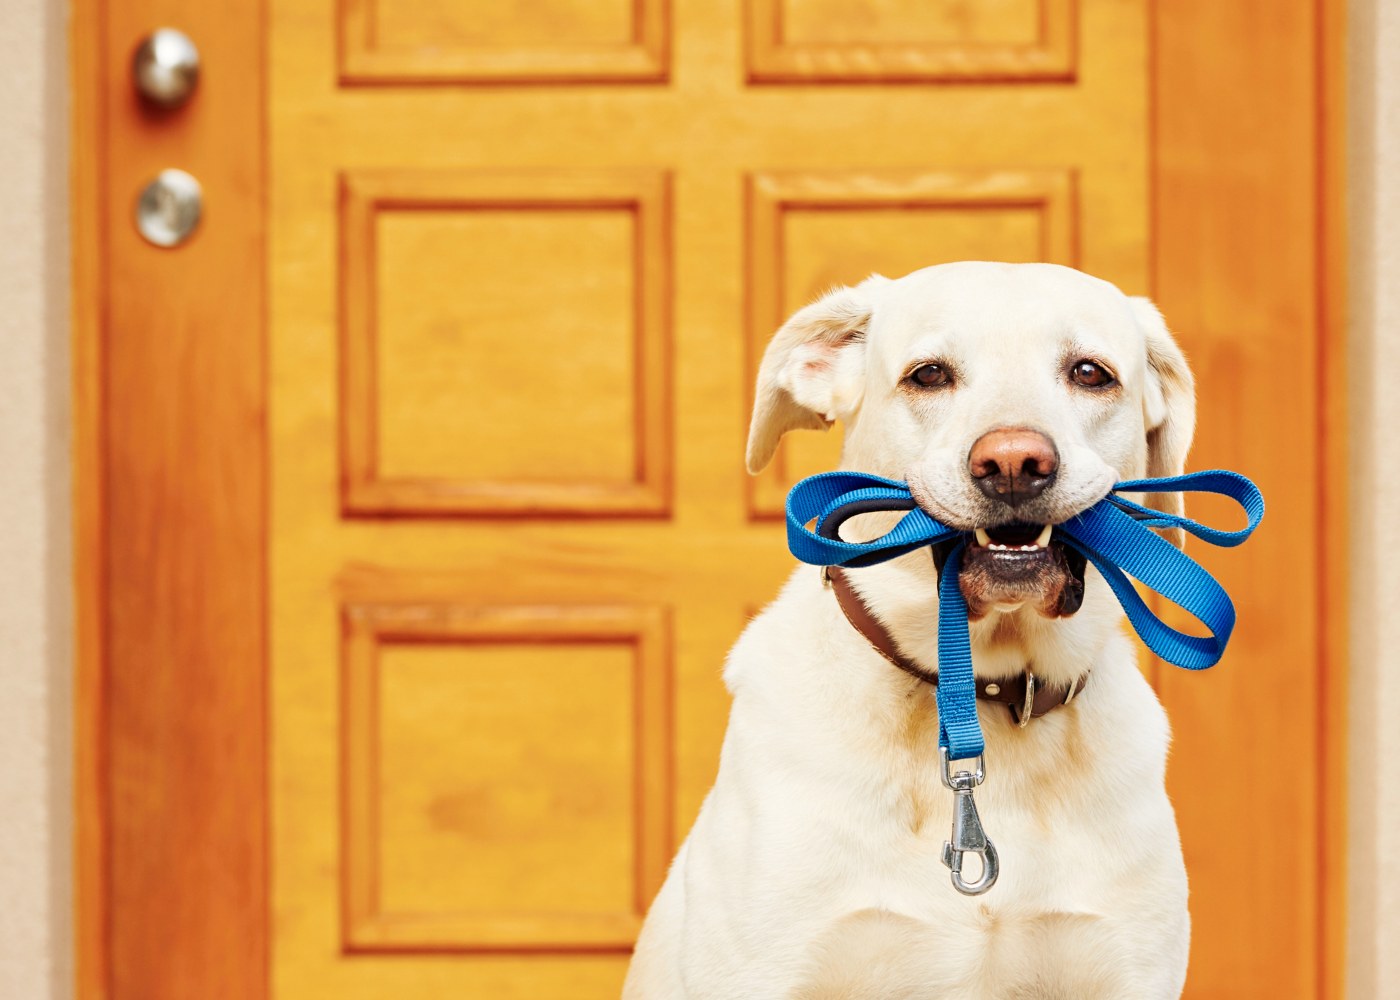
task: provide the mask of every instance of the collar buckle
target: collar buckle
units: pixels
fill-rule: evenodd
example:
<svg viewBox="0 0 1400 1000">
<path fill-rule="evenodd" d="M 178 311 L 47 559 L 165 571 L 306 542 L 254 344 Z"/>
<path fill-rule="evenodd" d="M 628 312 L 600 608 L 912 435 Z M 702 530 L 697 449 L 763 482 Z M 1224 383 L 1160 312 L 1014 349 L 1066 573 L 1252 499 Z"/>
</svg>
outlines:
<svg viewBox="0 0 1400 1000">
<path fill-rule="evenodd" d="M 1036 691 L 1036 679 L 1032 670 L 1028 666 L 1025 671 L 1025 692 L 1022 706 L 1017 721 L 1018 728 L 1025 729 L 1034 715 L 1034 707 Z M 1070 689 L 1073 690 L 1073 682 Z"/>
</svg>

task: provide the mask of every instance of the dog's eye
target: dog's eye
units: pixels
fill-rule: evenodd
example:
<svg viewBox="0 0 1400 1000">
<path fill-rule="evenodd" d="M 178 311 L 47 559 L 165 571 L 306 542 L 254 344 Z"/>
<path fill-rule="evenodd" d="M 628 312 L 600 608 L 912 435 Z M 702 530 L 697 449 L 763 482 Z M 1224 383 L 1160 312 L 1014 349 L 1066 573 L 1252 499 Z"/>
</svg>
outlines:
<svg viewBox="0 0 1400 1000">
<path fill-rule="evenodd" d="M 1103 388 L 1115 384 L 1116 380 L 1111 372 L 1099 363 L 1084 358 L 1072 364 L 1069 374 L 1071 381 L 1078 385 L 1090 388 Z"/>
<path fill-rule="evenodd" d="M 909 376 L 910 380 L 921 387 L 932 388 L 946 386 L 952 381 L 952 376 L 948 369 L 942 365 L 934 363 L 928 363 L 916 368 Z"/>
</svg>

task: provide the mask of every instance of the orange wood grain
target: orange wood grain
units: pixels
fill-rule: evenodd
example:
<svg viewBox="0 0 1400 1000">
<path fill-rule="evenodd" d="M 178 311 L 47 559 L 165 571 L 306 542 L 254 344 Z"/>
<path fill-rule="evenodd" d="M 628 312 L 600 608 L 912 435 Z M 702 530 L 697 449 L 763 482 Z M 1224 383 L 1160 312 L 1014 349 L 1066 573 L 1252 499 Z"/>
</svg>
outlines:
<svg viewBox="0 0 1400 1000">
<path fill-rule="evenodd" d="M 1076 16 L 1080 0 L 1039 0 L 1038 36 L 1032 44 L 986 41 L 978 43 L 926 41 L 904 38 L 894 41 L 844 43 L 841 39 L 796 42 L 786 39 L 784 0 L 746 0 L 747 14 L 748 78 L 756 82 L 810 83 L 887 83 L 899 81 L 1073 81 L 1076 70 Z"/>
<path fill-rule="evenodd" d="M 1347 4 L 1316 0 L 1318 29 L 1315 61 L 1318 176 L 1316 207 L 1320 232 L 1317 280 L 1319 288 L 1317 352 L 1321 405 L 1318 429 L 1322 448 L 1318 534 L 1322 571 L 1319 613 L 1322 623 L 1319 648 L 1321 753 L 1317 763 L 1321 788 L 1318 855 L 1322 893 L 1318 921 L 1320 962 L 1317 995 L 1326 1000 L 1342 1000 L 1346 990 L 1348 852 L 1339 846 L 1348 843 L 1349 795 L 1366 793 L 1351 788 L 1347 780 L 1349 663 L 1348 489 L 1350 454 L 1348 435 L 1348 376 L 1344 346 L 1348 337 L 1347 294 Z"/>
<path fill-rule="evenodd" d="M 1345 446 L 1341 409 L 1345 394 L 1339 360 L 1342 319 L 1340 16 L 1320 2 L 1227 5 L 1191 0 L 1155 8 L 1154 293 L 1199 373 L 1200 418 L 1192 467 L 1232 465 L 1258 478 L 1271 505 L 1264 529 L 1240 559 L 1196 552 L 1220 577 L 1243 610 L 1230 654 L 1218 669 L 1199 679 L 1159 669 L 1159 688 L 1177 734 L 1168 774 L 1192 877 L 1193 951 L 1186 996 L 1264 995 L 1297 998 L 1340 995 L 1343 866 L 1345 597 L 1339 581 L 1346 554 L 1340 504 Z M 1240 852 L 1222 847 L 1230 839 L 1249 846 Z M 1210 796 L 1195 793 L 1203 780 L 1214 790 Z"/>
<path fill-rule="evenodd" d="M 674 850 L 671 815 L 673 809 L 670 628 L 665 609 L 635 605 L 481 606 L 468 597 L 458 603 L 415 599 L 389 576 L 376 580 L 377 599 L 368 601 L 364 579 L 350 586 L 361 594 L 343 606 L 341 751 L 344 762 L 342 889 L 345 948 L 354 953 L 629 951 L 650 900 L 659 889 Z M 485 649 L 524 645 L 555 661 L 552 672 L 575 670 L 574 665 L 550 649 L 572 644 L 621 646 L 630 650 L 631 770 L 636 782 L 631 852 L 632 886 L 624 906 L 610 911 L 573 912 L 556 907 L 543 911 L 386 912 L 382 902 L 381 790 L 382 650 L 389 644 Z M 520 716 L 482 722 L 487 726 L 529 727 L 534 713 L 526 703 Z M 506 884 L 504 894 L 520 891 Z"/>
<path fill-rule="evenodd" d="M 394 170 L 352 170 L 341 177 L 341 404 L 339 417 L 343 465 L 342 506 L 350 515 L 475 516 L 663 516 L 669 511 L 672 491 L 670 282 L 670 178 L 662 172 L 641 170 L 577 171 Z M 543 210 L 615 209 L 633 215 L 635 249 L 631 266 L 635 301 L 632 307 L 634 377 L 631 381 L 633 458 L 631 481 L 590 481 L 573 477 L 571 468 L 540 468 L 530 481 L 384 475 L 380 472 L 378 361 L 382 353 L 378 341 L 376 224 L 381 212 L 418 210 L 463 211 L 504 209 Z"/>
<path fill-rule="evenodd" d="M 474 44 L 455 44 L 439 29 L 433 44 L 386 46 L 377 39 L 374 0 L 345 0 L 339 8 L 340 80 L 347 84 L 448 84 L 596 82 L 660 82 L 668 75 L 670 0 L 612 0 L 630 16 L 630 37 L 622 44 L 612 41 L 515 44 L 492 44 L 484 39 Z M 425 4 L 417 6 L 421 14 L 432 14 Z"/>
<path fill-rule="evenodd" d="M 77 119 L 76 232 L 94 243 L 79 247 L 75 355 L 78 482 L 93 491 L 78 504 L 81 611 L 79 726 L 80 797 L 81 984 L 85 995 L 125 1000 L 252 999 L 266 994 L 268 933 L 266 859 L 264 314 L 262 17 L 258 3 L 231 8 L 137 0 L 93 2 L 73 21 Z M 130 53 L 146 31 L 171 20 L 195 38 L 205 61 L 198 93 L 180 112 L 157 116 L 140 107 L 130 82 Z M 174 251 L 152 248 L 135 232 L 131 209 L 140 186 L 167 165 L 196 174 L 205 194 L 204 224 L 190 243 Z"/>
</svg>

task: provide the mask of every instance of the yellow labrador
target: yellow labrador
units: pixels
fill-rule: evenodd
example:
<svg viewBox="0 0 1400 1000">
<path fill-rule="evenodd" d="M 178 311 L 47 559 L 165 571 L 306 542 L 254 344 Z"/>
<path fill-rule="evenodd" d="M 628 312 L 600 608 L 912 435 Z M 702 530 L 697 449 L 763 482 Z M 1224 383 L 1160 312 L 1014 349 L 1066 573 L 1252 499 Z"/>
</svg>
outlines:
<svg viewBox="0 0 1400 1000">
<path fill-rule="evenodd" d="M 978 685 L 1012 682 L 1031 667 L 1042 685 L 1084 685 L 1074 700 L 1019 727 L 1005 705 L 979 700 L 988 772 L 977 802 L 1001 858 L 1000 882 L 983 896 L 955 892 L 940 855 L 951 826 L 952 795 L 941 783 L 932 686 L 891 665 L 847 619 L 814 568 L 802 567 L 737 641 L 724 672 L 734 700 L 718 777 L 647 918 L 623 992 L 628 1000 L 979 998 L 1175 998 L 1184 986 L 1189 938 L 1186 874 L 1163 773 L 1170 731 L 1163 710 L 1142 676 L 1109 586 L 1041 534 L 1098 500 L 1116 480 L 1181 473 L 1194 425 L 1194 380 L 1154 305 L 1068 267 L 968 262 L 840 288 L 793 315 L 774 337 L 761 366 L 748 447 L 749 470 L 763 469 L 786 431 L 845 423 L 843 467 L 908 480 L 921 505 L 940 520 L 976 533 L 959 580 L 970 608 Z M 847 573 L 846 578 L 909 662 L 936 672 L 936 573 L 928 552 Z"/>
</svg>

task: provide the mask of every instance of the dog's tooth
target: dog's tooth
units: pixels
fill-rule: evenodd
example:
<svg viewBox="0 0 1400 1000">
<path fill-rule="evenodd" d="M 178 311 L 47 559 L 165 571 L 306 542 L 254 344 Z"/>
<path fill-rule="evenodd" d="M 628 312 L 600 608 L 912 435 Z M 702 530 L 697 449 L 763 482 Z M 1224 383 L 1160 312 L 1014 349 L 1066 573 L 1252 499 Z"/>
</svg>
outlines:
<svg viewBox="0 0 1400 1000">
<path fill-rule="evenodd" d="M 975 529 L 975 535 L 978 546 L 988 547 L 991 543 L 989 533 L 984 529 L 979 527 Z"/>
<path fill-rule="evenodd" d="M 1036 546 L 1043 547 L 1049 544 L 1054 527 L 1050 524 L 1045 524 L 1035 543 Z"/>
</svg>

